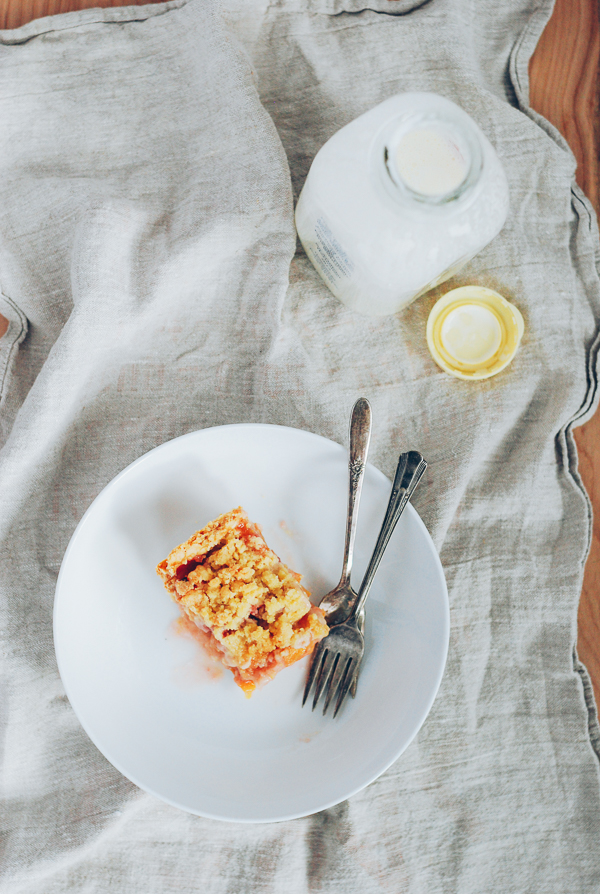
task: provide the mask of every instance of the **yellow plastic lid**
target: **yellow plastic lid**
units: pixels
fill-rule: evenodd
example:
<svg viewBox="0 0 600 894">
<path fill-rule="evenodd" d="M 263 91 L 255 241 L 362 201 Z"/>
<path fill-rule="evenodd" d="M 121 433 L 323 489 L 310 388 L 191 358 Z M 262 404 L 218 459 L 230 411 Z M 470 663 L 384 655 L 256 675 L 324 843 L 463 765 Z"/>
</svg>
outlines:
<svg viewBox="0 0 600 894">
<path fill-rule="evenodd" d="M 523 317 L 518 309 L 495 291 L 480 286 L 467 286 L 452 290 L 440 299 L 431 310 L 427 325 L 427 343 L 433 358 L 442 369 L 460 378 L 470 380 L 484 379 L 495 375 L 508 365 L 518 349 L 524 330 Z"/>
</svg>

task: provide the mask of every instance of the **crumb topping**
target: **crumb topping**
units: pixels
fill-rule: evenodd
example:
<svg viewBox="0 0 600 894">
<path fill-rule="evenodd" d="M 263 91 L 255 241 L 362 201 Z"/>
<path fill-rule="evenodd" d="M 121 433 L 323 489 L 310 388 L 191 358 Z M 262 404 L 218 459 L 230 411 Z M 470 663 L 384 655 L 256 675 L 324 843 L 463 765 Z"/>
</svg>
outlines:
<svg viewBox="0 0 600 894">
<path fill-rule="evenodd" d="M 242 508 L 238 507 L 216 519 L 173 550 L 156 568 L 172 597 L 193 622 L 209 629 L 221 647 L 226 663 L 241 670 L 264 667 L 272 661 L 275 651 L 294 650 L 303 653 L 329 632 L 321 612 L 311 605 L 308 592 L 300 583 L 301 576 L 287 568 L 267 545 L 258 526 L 251 522 Z"/>
</svg>

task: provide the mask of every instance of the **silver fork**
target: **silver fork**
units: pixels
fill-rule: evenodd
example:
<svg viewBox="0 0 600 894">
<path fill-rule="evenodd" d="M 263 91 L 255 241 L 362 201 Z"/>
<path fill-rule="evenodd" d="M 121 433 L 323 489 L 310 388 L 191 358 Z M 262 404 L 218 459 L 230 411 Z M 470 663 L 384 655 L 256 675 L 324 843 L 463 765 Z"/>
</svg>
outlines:
<svg viewBox="0 0 600 894">
<path fill-rule="evenodd" d="M 346 620 L 359 595 L 352 588 L 350 583 L 358 510 L 371 434 L 371 408 L 367 398 L 359 398 L 354 405 L 351 415 L 349 430 L 349 488 L 347 518 L 343 565 L 339 583 L 321 599 L 319 606 L 323 612 L 328 625 L 332 627 Z M 364 610 L 358 616 L 357 622 L 360 630 L 364 630 Z M 304 705 L 310 689 L 308 680 L 303 697 L 302 705 Z M 355 685 L 352 694 L 356 694 Z"/>
<path fill-rule="evenodd" d="M 351 416 L 349 430 L 349 492 L 345 544 L 342 570 L 339 584 L 321 599 L 319 605 L 329 626 L 334 626 L 346 620 L 357 599 L 357 594 L 350 585 L 358 510 L 371 434 L 371 408 L 367 398 L 359 398 L 354 405 Z"/>
<path fill-rule="evenodd" d="M 323 715 L 327 711 L 332 700 L 336 698 L 333 717 L 337 715 L 351 686 L 355 686 L 364 651 L 364 637 L 360 619 L 379 564 L 398 521 L 427 467 L 427 463 L 418 451 L 410 451 L 400 455 L 388 505 L 376 544 L 355 603 L 346 619 L 331 628 L 328 636 L 319 643 L 313 657 L 305 690 L 303 705 L 314 682 L 315 686 L 312 709 L 316 707 L 322 694 L 325 693 Z"/>
</svg>

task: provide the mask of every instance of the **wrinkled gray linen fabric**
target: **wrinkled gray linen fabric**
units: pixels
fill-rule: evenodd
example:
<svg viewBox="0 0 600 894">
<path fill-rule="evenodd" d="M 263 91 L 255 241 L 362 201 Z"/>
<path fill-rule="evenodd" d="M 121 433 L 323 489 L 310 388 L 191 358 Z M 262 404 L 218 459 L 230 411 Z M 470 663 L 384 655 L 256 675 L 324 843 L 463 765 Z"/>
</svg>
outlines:
<svg viewBox="0 0 600 894">
<path fill-rule="evenodd" d="M 552 8 L 547 0 L 478 4 L 463 0 L 229 0 L 220 8 L 205 0 L 173 0 L 165 4 L 59 15 L 0 33 L 0 310 L 11 322 L 0 344 L 1 412 L 0 496 L 2 683 L 2 891 L 9 894 L 205 892 L 209 894 L 301 894 L 305 892 L 447 894 L 600 891 L 598 726 L 587 674 L 574 653 L 577 608 L 592 519 L 579 476 L 571 429 L 595 408 L 597 333 L 600 309 L 598 230 L 589 204 L 574 185 L 574 158 L 557 132 L 528 108 L 527 63 Z M 397 762 L 365 791 L 319 815 L 277 824 L 248 826 L 201 819 L 166 805 L 122 777 L 87 739 L 64 694 L 52 649 L 52 607 L 56 578 L 66 546 L 83 512 L 114 475 L 149 449 L 185 432 L 225 423 L 268 422 L 303 428 L 345 444 L 350 405 L 363 394 L 374 406 L 373 463 L 391 476 L 399 450 L 418 447 L 431 463 L 414 501 L 440 552 L 450 592 L 451 630 L 448 664 L 436 703 L 416 739 Z M 504 231 L 454 281 L 393 317 L 371 320 L 347 311 L 324 287 L 295 241 L 293 203 L 317 150 L 340 126 L 398 91 L 434 90 L 463 105 L 488 135 L 506 167 L 512 207 Z M 440 370 L 429 355 L 423 333 L 429 309 L 448 286 L 467 283 L 495 287 L 520 307 L 527 323 L 523 345 L 511 366 L 494 380 L 460 383 Z"/>
</svg>

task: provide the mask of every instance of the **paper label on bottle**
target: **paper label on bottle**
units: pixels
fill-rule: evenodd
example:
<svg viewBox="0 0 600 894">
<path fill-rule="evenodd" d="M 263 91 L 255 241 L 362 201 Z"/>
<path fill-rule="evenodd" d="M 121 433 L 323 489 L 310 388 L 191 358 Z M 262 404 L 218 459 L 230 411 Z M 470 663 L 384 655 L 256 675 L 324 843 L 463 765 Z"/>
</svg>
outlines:
<svg viewBox="0 0 600 894">
<path fill-rule="evenodd" d="M 354 270 L 354 264 L 336 239 L 323 218 L 319 217 L 315 224 L 315 243 L 311 246 L 314 257 L 313 261 L 323 275 L 332 285 L 336 285 L 343 279 L 350 277 Z"/>
</svg>

